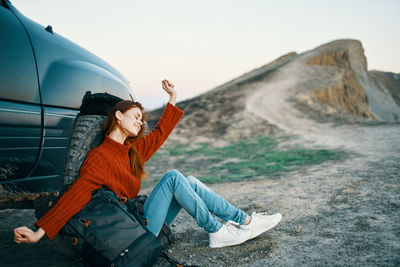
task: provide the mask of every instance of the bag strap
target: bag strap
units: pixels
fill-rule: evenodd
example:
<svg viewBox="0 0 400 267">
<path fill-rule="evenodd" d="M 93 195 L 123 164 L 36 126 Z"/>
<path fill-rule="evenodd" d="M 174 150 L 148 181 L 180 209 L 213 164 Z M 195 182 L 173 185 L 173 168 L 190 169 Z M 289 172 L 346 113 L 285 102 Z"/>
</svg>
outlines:
<svg viewBox="0 0 400 267">
<path fill-rule="evenodd" d="M 172 233 L 171 229 L 165 221 L 164 222 L 161 229 L 161 235 L 166 237 L 168 242 L 168 244 L 173 244 L 175 242 L 175 238 L 173 233 Z"/>
</svg>

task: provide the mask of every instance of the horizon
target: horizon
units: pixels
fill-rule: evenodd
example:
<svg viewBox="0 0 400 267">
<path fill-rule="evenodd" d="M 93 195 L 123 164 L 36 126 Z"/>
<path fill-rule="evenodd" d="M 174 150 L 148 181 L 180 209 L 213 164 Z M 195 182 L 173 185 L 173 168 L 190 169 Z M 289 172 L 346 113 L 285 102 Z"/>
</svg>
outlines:
<svg viewBox="0 0 400 267">
<path fill-rule="evenodd" d="M 56 2 L 48 0 L 29 1 L 25 0 L 15 0 L 10 2 L 24 15 L 44 26 L 51 25 L 55 32 L 69 39 L 107 61 L 117 69 L 129 80 L 136 99 L 141 102 L 147 110 L 158 108 L 168 102 L 168 96 L 162 89 L 160 80 L 167 79 L 175 85 L 178 93 L 178 102 L 200 95 L 244 74 L 262 66 L 290 52 L 302 53 L 334 40 L 343 39 L 356 39 L 362 43 L 370 70 L 400 73 L 400 36 L 396 34 L 398 22 L 397 14 L 400 10 L 400 1 L 391 0 L 379 1 L 346 1 L 342 0 L 334 2 L 310 0 L 301 2 L 290 0 L 283 2 L 259 1 L 255 0 L 244 3 L 237 1 L 218 1 L 187 2 L 176 0 L 167 2 L 141 1 L 122 1 L 110 6 L 110 1 L 80 1 Z"/>
</svg>

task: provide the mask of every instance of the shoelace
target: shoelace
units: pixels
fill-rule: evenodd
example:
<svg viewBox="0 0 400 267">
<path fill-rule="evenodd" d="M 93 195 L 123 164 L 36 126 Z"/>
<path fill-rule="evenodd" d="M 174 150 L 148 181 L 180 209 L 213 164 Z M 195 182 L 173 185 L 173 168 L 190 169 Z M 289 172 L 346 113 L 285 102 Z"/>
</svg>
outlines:
<svg viewBox="0 0 400 267">
<path fill-rule="evenodd" d="M 267 212 L 263 212 L 257 213 L 258 212 L 253 212 L 252 217 L 253 219 L 253 215 L 255 217 L 267 216 L 268 215 Z"/>
<path fill-rule="evenodd" d="M 263 212 L 257 213 L 258 212 L 253 212 L 252 217 L 253 215 L 256 216 L 261 216 L 259 215 L 263 216 L 267 216 L 268 215 L 267 212 Z"/>
<path fill-rule="evenodd" d="M 228 221 L 225 225 L 226 228 L 228 232 L 232 234 L 233 235 L 238 236 L 239 234 L 239 232 L 235 225 L 232 223 L 230 222 L 232 221 Z"/>
<path fill-rule="evenodd" d="M 237 226 L 241 225 L 240 224 L 231 220 L 228 220 L 227 223 Z"/>
<path fill-rule="evenodd" d="M 256 218 L 261 218 L 263 216 L 267 216 L 267 212 L 263 212 L 257 213 L 258 212 L 253 212 L 251 217 L 251 221 L 256 220 L 258 219 Z"/>
</svg>

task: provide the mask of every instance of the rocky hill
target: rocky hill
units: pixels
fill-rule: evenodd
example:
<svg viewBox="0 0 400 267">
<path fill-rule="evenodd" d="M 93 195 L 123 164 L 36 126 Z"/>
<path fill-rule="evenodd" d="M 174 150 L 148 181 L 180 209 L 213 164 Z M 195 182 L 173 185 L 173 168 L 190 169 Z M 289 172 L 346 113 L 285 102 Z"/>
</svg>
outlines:
<svg viewBox="0 0 400 267">
<path fill-rule="evenodd" d="M 400 74 L 379 72 L 375 71 L 369 72 L 367 68 L 367 61 L 361 43 L 357 41 L 347 40 L 338 40 L 319 47 L 311 51 L 305 53 L 304 57 L 309 66 L 316 66 L 316 73 L 330 73 L 333 77 L 332 84 L 327 87 L 311 88 L 311 93 L 318 102 L 361 118 L 365 118 L 370 120 L 387 121 L 399 121 L 400 109 L 398 100 L 400 95 Z M 314 74 L 310 77 L 318 76 Z"/>
<path fill-rule="evenodd" d="M 283 56 L 270 63 L 242 75 L 197 97 L 178 103 L 179 107 L 185 111 L 185 115 L 171 137 L 190 140 L 205 141 L 210 138 L 223 136 L 230 140 L 235 140 L 260 133 L 267 134 L 276 132 L 286 128 L 286 124 L 292 124 L 290 128 L 307 127 L 307 120 L 322 122 L 347 123 L 353 123 L 373 121 L 400 122 L 400 74 L 375 71 L 368 71 L 367 62 L 362 45 L 358 40 L 336 40 L 300 54 L 293 52 Z M 146 114 L 150 128 L 154 126 L 161 114 L 162 108 Z"/>
</svg>

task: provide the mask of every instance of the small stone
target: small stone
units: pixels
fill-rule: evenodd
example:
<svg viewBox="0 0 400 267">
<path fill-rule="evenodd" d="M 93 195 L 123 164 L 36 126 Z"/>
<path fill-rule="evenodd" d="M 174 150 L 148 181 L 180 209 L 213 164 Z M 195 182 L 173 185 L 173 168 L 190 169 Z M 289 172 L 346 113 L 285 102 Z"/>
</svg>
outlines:
<svg viewBox="0 0 400 267">
<path fill-rule="evenodd" d="M 254 203 L 254 208 L 257 209 L 263 209 L 264 207 L 263 203 L 257 202 L 258 203 Z"/>
<path fill-rule="evenodd" d="M 264 204 L 260 202 L 255 202 L 251 204 L 250 203 L 249 209 L 252 210 L 263 210 L 264 208 Z"/>
</svg>

